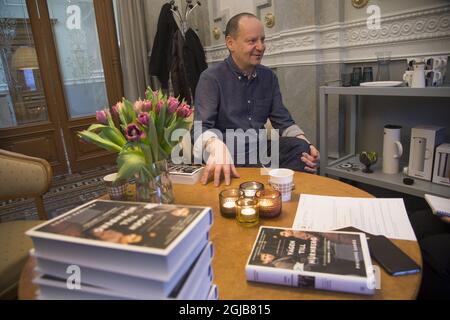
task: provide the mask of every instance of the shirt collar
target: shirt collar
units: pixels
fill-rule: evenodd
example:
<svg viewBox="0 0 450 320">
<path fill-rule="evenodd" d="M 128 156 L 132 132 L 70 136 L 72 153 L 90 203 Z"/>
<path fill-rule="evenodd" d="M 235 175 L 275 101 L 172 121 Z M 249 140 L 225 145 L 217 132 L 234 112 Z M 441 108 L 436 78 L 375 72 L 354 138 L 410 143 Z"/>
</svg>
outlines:
<svg viewBox="0 0 450 320">
<path fill-rule="evenodd" d="M 240 81 L 243 78 L 248 78 L 248 74 L 245 73 L 241 71 L 235 63 L 231 55 L 229 55 L 229 57 L 225 59 L 226 62 L 229 66 L 233 72 L 237 77 Z M 252 75 L 250 79 L 255 79 L 257 76 L 257 72 L 258 66 L 256 66 Z"/>
</svg>

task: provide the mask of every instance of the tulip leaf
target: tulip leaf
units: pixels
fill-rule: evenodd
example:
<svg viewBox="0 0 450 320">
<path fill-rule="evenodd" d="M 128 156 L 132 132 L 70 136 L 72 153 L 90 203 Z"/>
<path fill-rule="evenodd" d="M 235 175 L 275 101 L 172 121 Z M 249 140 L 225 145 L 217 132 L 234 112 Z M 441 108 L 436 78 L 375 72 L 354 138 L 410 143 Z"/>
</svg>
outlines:
<svg viewBox="0 0 450 320">
<path fill-rule="evenodd" d="M 79 132 L 78 135 L 81 138 L 86 141 L 93 143 L 98 146 L 107 150 L 115 152 L 121 152 L 122 150 L 121 146 L 118 145 L 108 140 L 103 138 L 99 135 L 95 133 L 91 132 L 84 130 L 86 131 Z"/>
<path fill-rule="evenodd" d="M 143 152 L 139 150 L 126 150 L 128 151 L 121 152 L 118 157 L 117 162 L 119 169 L 118 174 L 116 180 L 122 180 L 128 179 L 132 177 L 136 174 L 139 173 L 142 168 L 145 167 L 146 162 L 145 161 L 145 157 Z"/>
</svg>

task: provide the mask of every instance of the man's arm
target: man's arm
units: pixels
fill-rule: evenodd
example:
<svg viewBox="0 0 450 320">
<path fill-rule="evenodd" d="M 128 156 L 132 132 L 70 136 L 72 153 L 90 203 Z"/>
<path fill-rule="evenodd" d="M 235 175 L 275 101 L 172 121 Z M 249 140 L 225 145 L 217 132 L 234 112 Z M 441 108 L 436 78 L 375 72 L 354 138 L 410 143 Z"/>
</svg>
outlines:
<svg viewBox="0 0 450 320">
<path fill-rule="evenodd" d="M 202 122 L 202 134 L 195 140 L 193 153 L 196 158 L 203 158 L 203 150 L 206 150 L 209 155 L 203 175 L 200 183 L 207 184 L 211 177 L 214 177 L 214 184 L 219 187 L 221 177 L 223 172 L 226 185 L 231 184 L 231 175 L 235 177 L 240 177 L 234 166 L 228 149 L 226 146 L 213 131 L 217 120 L 220 100 L 220 90 L 216 79 L 209 76 L 204 71 L 200 78 L 196 90 L 194 120 Z"/>
<path fill-rule="evenodd" d="M 303 131 L 295 123 L 286 107 L 284 106 L 277 76 L 273 72 L 273 98 L 272 109 L 269 117 L 274 128 L 280 130 L 281 137 L 296 137 L 305 140 L 310 146 L 310 152 L 303 154 L 300 160 L 305 163 L 305 170 L 312 173 L 317 173 L 320 161 L 320 154 L 317 148 L 311 144 L 309 140 L 306 137 Z"/>
</svg>

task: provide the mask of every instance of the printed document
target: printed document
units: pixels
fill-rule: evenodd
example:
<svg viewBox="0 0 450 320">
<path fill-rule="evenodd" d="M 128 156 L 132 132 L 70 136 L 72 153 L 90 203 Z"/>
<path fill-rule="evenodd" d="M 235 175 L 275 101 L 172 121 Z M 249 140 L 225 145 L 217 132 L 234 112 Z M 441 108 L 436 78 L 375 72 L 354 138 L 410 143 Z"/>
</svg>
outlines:
<svg viewBox="0 0 450 320">
<path fill-rule="evenodd" d="M 335 230 L 351 226 L 375 235 L 383 235 L 389 238 L 415 241 L 416 238 L 407 214 L 403 199 L 394 199 L 360 198 L 338 197 L 322 196 L 302 194 L 299 203 L 295 219 L 294 218 L 293 228 L 319 231 Z"/>
</svg>

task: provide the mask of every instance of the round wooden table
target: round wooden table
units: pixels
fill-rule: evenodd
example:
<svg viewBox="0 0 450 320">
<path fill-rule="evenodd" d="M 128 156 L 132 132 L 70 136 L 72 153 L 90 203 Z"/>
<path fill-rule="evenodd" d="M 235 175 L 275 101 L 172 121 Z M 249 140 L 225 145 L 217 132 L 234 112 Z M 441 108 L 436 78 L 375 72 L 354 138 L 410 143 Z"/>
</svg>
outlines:
<svg viewBox="0 0 450 320">
<path fill-rule="evenodd" d="M 200 184 L 193 185 L 184 185 L 174 184 L 176 203 L 181 204 L 205 206 L 212 207 L 214 214 L 214 223 L 212 227 L 210 236 L 214 246 L 215 255 L 213 261 L 214 282 L 218 287 L 220 299 L 284 300 L 299 299 L 386 299 L 390 300 L 397 299 L 407 300 L 416 298 L 421 282 L 421 274 L 396 277 L 390 276 L 381 268 L 381 290 L 377 290 L 375 295 L 370 296 L 294 288 L 290 287 L 251 282 L 246 282 L 245 271 L 245 265 L 260 227 L 248 228 L 239 226 L 234 219 L 226 219 L 220 215 L 219 204 L 219 193 L 223 190 L 229 188 L 238 188 L 241 183 L 247 181 L 259 181 L 268 186 L 268 177 L 261 175 L 259 169 L 251 168 L 238 168 L 241 179 L 233 179 L 230 187 L 222 185 L 217 188 L 211 183 L 205 186 Z M 307 194 L 352 197 L 374 197 L 368 193 L 347 184 L 329 178 L 303 173 L 295 173 L 295 188 L 291 202 L 284 202 L 281 217 L 273 219 L 261 219 L 261 225 L 286 227 L 291 227 L 296 213 L 300 194 Z M 30 257 L 22 273 L 19 288 L 19 299 L 35 299 L 37 287 L 32 283 L 33 271 L 35 261 Z M 422 264 L 420 249 L 416 241 L 394 240 L 392 241 L 421 266 Z"/>
</svg>

